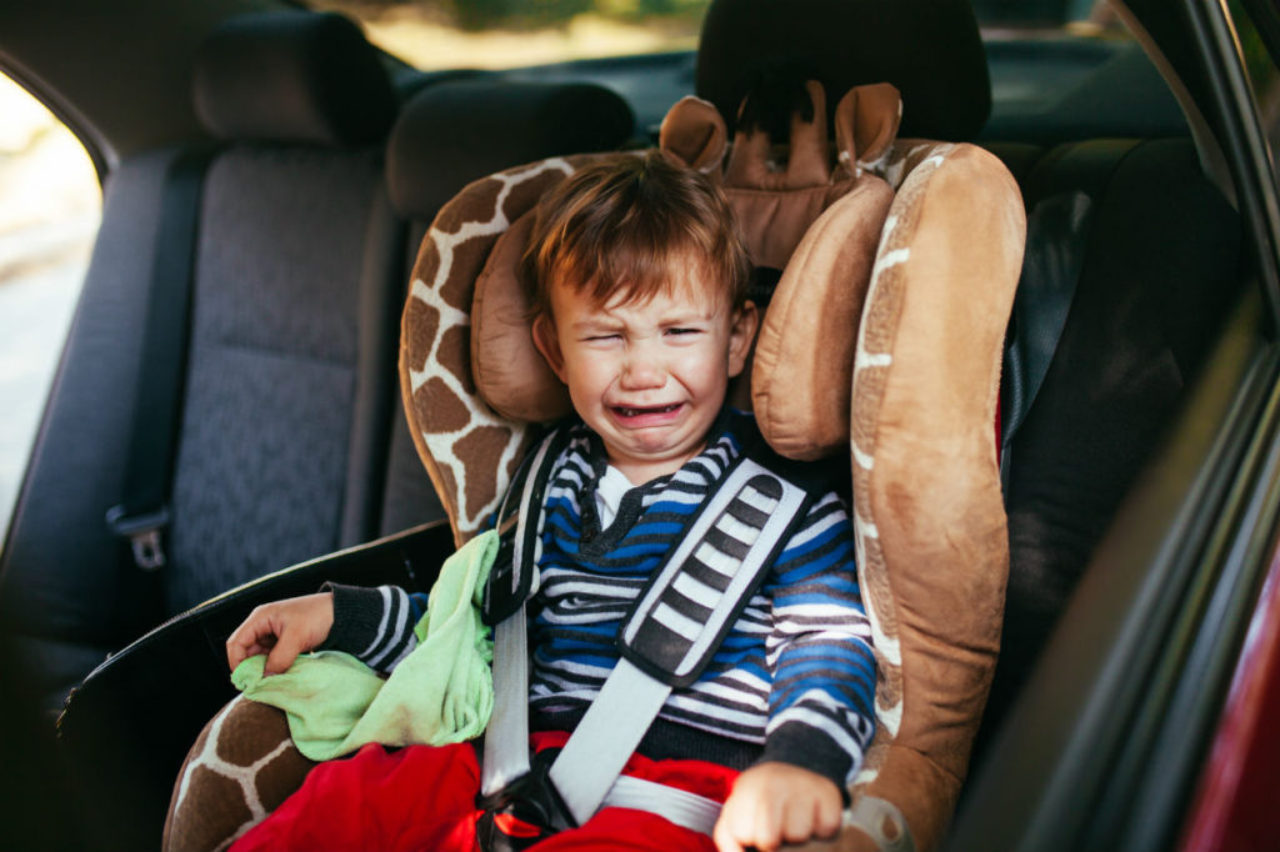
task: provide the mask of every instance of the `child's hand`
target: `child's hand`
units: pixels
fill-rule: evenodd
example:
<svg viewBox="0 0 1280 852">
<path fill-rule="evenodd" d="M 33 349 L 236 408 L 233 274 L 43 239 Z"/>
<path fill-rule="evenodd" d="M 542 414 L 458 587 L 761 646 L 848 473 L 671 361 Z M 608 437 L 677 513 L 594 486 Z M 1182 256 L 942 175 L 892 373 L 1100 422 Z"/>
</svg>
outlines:
<svg viewBox="0 0 1280 852">
<path fill-rule="evenodd" d="M 739 776 L 715 826 L 714 840 L 719 852 L 740 852 L 751 847 L 766 852 L 778 849 L 783 842 L 802 843 L 814 838 L 831 838 L 839 830 L 842 819 L 843 801 L 837 786 L 828 778 L 798 766 L 779 762 L 765 762 L 752 767 Z"/>
<path fill-rule="evenodd" d="M 299 654 L 313 649 L 327 638 L 334 619 L 333 597 L 330 591 L 265 604 L 255 608 L 244 622 L 231 634 L 226 643 L 228 663 L 233 671 L 245 658 L 264 653 L 268 655 L 264 668 L 265 675 L 275 674 L 287 670 Z"/>
</svg>

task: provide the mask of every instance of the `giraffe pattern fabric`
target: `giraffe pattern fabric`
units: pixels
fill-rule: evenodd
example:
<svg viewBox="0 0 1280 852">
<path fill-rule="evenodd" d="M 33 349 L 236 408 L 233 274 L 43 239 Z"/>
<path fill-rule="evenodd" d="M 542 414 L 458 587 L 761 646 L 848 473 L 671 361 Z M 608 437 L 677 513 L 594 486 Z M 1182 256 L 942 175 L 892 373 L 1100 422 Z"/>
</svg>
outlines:
<svg viewBox="0 0 1280 852">
<path fill-rule="evenodd" d="M 300 786 L 307 773 L 316 764 L 299 753 L 290 738 L 286 715 L 276 708 L 237 696 L 209 721 L 197 739 L 180 770 L 165 824 L 161 848 L 183 852 L 221 852 L 262 820 Z"/>
<path fill-rule="evenodd" d="M 414 442 L 450 519 L 456 543 L 460 546 L 482 529 L 531 440 L 529 424 L 501 416 L 480 397 L 472 371 L 470 318 L 476 282 L 495 243 L 516 219 L 532 209 L 543 194 L 592 158 L 584 156 L 551 159 L 506 171 L 473 183 L 444 207 L 426 235 L 412 273 L 411 288 L 402 318 L 401 385 Z"/>
</svg>

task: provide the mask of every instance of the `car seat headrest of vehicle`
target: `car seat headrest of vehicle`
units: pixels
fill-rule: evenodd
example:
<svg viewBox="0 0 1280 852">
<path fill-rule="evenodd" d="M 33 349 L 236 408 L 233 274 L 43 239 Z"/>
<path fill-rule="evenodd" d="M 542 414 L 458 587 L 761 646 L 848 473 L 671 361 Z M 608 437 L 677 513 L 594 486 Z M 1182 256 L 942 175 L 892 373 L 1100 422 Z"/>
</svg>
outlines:
<svg viewBox="0 0 1280 852">
<path fill-rule="evenodd" d="M 402 109 L 389 138 L 387 164 L 390 199 L 403 218 L 429 220 L 464 184 L 506 168 L 513 162 L 528 162 L 568 151 L 612 150 L 630 140 L 636 122 L 629 106 L 618 94 L 601 86 L 579 83 L 520 82 L 507 80 L 470 79 L 432 84 L 415 95 Z M 440 162 L 449 162 L 449 169 L 440 169 Z"/>
<path fill-rule="evenodd" d="M 818 80 L 829 94 L 843 93 L 852 87 L 884 80 L 897 88 L 908 107 L 901 129 L 902 136 L 957 141 L 972 139 L 986 122 L 991 106 L 990 80 L 978 26 L 968 0 L 713 0 L 705 17 L 699 47 L 695 92 L 715 105 L 731 126 L 744 95 L 763 78 L 778 75 Z"/>
<path fill-rule="evenodd" d="M 212 134 L 222 139 L 312 143 L 332 147 L 356 147 L 384 140 L 396 113 L 396 97 L 376 49 L 367 42 L 357 26 L 341 15 L 285 11 L 234 16 L 221 24 L 201 43 L 194 64 L 194 102 L 201 121 Z"/>
</svg>

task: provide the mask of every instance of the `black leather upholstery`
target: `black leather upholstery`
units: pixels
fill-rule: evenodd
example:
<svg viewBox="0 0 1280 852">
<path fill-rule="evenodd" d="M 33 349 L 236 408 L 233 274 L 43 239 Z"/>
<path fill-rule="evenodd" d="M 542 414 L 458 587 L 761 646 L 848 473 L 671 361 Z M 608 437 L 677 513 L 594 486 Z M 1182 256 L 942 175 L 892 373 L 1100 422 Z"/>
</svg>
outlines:
<svg viewBox="0 0 1280 852">
<path fill-rule="evenodd" d="M 306 142 L 332 147 L 355 147 L 379 142 L 388 132 L 396 112 L 396 100 L 388 77 L 375 50 L 351 21 L 336 14 L 309 14 L 298 10 L 237 16 L 225 22 L 204 41 L 197 56 L 194 77 L 194 97 L 198 115 L 206 127 L 220 139 Z"/>
<path fill-rule="evenodd" d="M 1023 187 L 1029 209 L 1044 199 L 1082 191 L 1092 207 L 1080 276 L 1058 347 L 1036 399 L 1010 445 L 1007 492 L 1011 561 L 1002 650 L 984 725 L 984 739 L 993 733 L 1035 663 L 1099 541 L 1111 525 L 1115 512 L 1178 408 L 1228 310 L 1241 293 L 1241 228 L 1239 216 L 1204 175 L 1190 139 L 1095 141 L 1066 145 L 1049 152 L 1027 177 Z"/>
<path fill-rule="evenodd" d="M 904 107 L 900 135 L 955 141 L 971 139 L 982 129 L 991 107 L 990 80 L 977 23 L 967 0 L 786 0 L 715 0 L 708 9 L 699 46 L 696 93 L 714 103 L 732 129 L 744 95 L 761 74 L 780 69 L 822 82 L 828 97 L 828 111 L 833 113 L 838 97 L 855 85 L 890 82 L 901 91 Z"/>
<path fill-rule="evenodd" d="M 471 80 L 438 84 L 421 91 L 406 104 L 392 132 L 388 147 L 388 179 L 395 208 L 407 219 L 429 220 L 466 183 L 514 166 L 554 154 L 610 150 L 627 141 L 634 131 L 634 118 L 626 102 L 612 92 L 595 85 Z M 449 162 L 447 171 L 438 165 Z"/>
</svg>

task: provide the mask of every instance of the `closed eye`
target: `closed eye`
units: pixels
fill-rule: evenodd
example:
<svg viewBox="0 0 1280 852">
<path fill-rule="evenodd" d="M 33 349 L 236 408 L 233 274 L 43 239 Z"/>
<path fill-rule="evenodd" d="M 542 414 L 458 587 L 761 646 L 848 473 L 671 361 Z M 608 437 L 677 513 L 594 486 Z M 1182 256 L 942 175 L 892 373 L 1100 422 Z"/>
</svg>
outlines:
<svg viewBox="0 0 1280 852">
<path fill-rule="evenodd" d="M 672 328 L 666 329 L 666 334 L 673 336 L 688 336 L 701 334 L 704 330 L 700 328 L 686 327 L 674 327 Z"/>
</svg>

